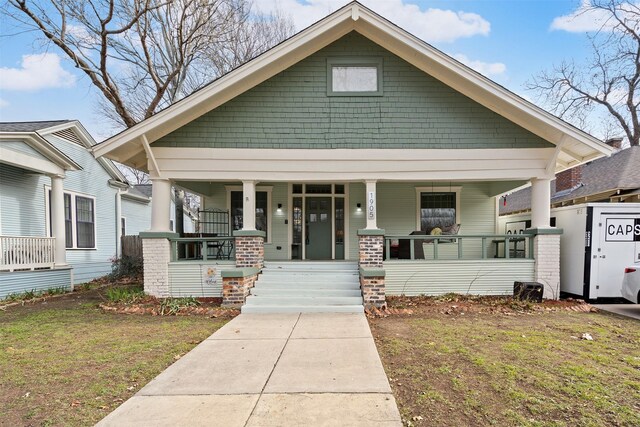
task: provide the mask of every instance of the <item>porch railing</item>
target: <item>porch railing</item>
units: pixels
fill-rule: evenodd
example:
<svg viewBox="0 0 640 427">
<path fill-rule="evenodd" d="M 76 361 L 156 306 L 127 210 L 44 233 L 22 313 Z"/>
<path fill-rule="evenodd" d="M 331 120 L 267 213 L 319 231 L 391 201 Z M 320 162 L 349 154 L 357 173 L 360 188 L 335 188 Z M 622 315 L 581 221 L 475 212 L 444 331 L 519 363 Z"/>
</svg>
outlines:
<svg viewBox="0 0 640 427">
<path fill-rule="evenodd" d="M 199 237 L 175 238 L 170 240 L 171 244 L 171 261 L 177 261 L 204 260 L 202 261 L 213 260 L 228 260 L 232 257 L 234 246 L 234 238 L 231 236 L 223 237 Z"/>
<path fill-rule="evenodd" d="M 47 268 L 53 268 L 55 260 L 55 238 L 51 237 L 6 236 L 0 236 L 0 271 L 29 270 Z"/>
<path fill-rule="evenodd" d="M 385 235 L 385 242 L 384 255 L 385 260 L 400 259 L 416 260 L 421 259 L 433 260 L 444 259 L 478 259 L 501 258 L 510 259 L 514 258 L 525 259 L 533 259 L 533 236 L 528 234 L 484 234 L 482 235 L 412 235 L 408 236 L 396 235 Z M 444 252 L 445 258 L 441 258 Z"/>
</svg>

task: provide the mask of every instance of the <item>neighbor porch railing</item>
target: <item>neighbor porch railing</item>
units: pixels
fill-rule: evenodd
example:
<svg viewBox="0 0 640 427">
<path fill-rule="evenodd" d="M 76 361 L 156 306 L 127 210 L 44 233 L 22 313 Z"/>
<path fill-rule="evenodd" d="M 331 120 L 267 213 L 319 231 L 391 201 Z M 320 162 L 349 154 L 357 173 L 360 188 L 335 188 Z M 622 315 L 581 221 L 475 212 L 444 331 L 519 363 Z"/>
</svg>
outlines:
<svg viewBox="0 0 640 427">
<path fill-rule="evenodd" d="M 196 237 L 174 238 L 170 239 L 171 245 L 171 261 L 210 260 L 230 260 L 233 254 L 234 244 L 234 238 L 231 236 L 223 237 Z"/>
<path fill-rule="evenodd" d="M 47 268 L 53 268 L 55 260 L 55 238 L 51 237 L 4 236 L 0 236 L 0 271 L 29 270 Z"/>
<path fill-rule="evenodd" d="M 420 259 L 435 260 L 441 259 L 442 253 L 446 251 L 446 259 L 483 259 L 498 258 L 509 259 L 513 258 L 526 259 L 533 259 L 533 235 L 527 234 L 485 234 L 481 235 L 412 235 L 408 236 L 394 235 L 385 235 L 385 260 L 400 259 L 416 260 Z"/>
</svg>

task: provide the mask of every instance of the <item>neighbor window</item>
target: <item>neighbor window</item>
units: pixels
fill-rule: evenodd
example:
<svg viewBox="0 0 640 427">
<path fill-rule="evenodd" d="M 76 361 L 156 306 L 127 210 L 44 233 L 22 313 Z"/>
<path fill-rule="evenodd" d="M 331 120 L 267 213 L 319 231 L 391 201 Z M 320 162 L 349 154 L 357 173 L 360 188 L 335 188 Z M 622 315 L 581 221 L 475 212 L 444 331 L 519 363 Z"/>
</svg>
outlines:
<svg viewBox="0 0 640 427">
<path fill-rule="evenodd" d="M 371 95 L 382 95 L 382 83 L 381 78 L 382 62 L 380 58 L 336 58 L 328 60 L 328 95 L 358 95 L 362 96 Z"/>
<path fill-rule="evenodd" d="M 91 248 L 95 247 L 94 200 L 89 198 L 76 196 L 76 216 L 77 238 L 77 248 Z"/>
<path fill-rule="evenodd" d="M 64 192 L 64 211 L 65 233 L 65 247 L 71 249 L 95 249 L 96 245 L 95 214 L 95 199 L 92 197 L 79 195 L 72 192 Z M 51 190 L 47 187 L 46 211 L 47 213 L 48 235 L 52 237 L 51 198 Z"/>
<path fill-rule="evenodd" d="M 453 226 L 460 223 L 460 195 L 461 187 L 424 187 L 422 188 L 416 188 L 417 192 L 417 229 L 429 233 L 435 228 L 439 228 L 443 231 L 449 229 Z"/>
</svg>

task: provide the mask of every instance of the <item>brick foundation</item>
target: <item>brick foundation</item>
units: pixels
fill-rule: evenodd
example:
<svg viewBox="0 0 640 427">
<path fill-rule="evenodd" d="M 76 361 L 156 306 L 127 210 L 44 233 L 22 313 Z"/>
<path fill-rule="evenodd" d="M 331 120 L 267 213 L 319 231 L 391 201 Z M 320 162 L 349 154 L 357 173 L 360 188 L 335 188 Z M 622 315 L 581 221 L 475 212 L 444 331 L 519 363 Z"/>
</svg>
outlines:
<svg viewBox="0 0 640 427">
<path fill-rule="evenodd" d="M 222 305 L 226 307 L 241 307 L 245 302 L 250 290 L 254 285 L 258 275 L 250 275 L 252 276 L 240 277 L 223 277 L 222 281 L 223 299 Z"/>
<path fill-rule="evenodd" d="M 559 299 L 560 295 L 560 234 L 541 234 L 534 237 L 533 253 L 535 261 L 535 281 L 544 285 L 544 290 L 543 297 L 547 299 Z"/>
<path fill-rule="evenodd" d="M 385 290 L 385 278 L 381 276 L 377 277 L 363 277 L 361 274 L 360 279 L 360 284 L 362 292 L 365 308 L 375 307 L 378 308 L 382 308 L 386 307 Z"/>
<path fill-rule="evenodd" d="M 383 268 L 384 234 L 384 230 L 365 230 L 358 231 L 359 251 L 360 285 L 364 302 L 366 308 L 373 307 L 382 308 L 386 306 L 385 291 L 385 281 Z"/>
<path fill-rule="evenodd" d="M 264 236 L 235 236 L 235 248 L 236 268 L 253 267 L 260 269 L 264 267 Z"/>
<path fill-rule="evenodd" d="M 170 243 L 168 239 L 162 238 L 143 238 L 143 244 L 144 292 L 149 295 L 160 298 L 169 297 L 169 282 L 168 265 L 170 261 Z"/>
</svg>

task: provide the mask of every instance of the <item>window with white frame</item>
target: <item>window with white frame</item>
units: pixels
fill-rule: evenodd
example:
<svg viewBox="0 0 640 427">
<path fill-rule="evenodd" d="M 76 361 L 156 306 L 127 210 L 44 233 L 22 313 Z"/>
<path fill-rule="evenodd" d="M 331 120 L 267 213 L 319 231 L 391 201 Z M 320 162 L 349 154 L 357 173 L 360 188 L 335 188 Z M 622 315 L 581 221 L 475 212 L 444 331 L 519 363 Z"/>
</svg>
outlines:
<svg viewBox="0 0 640 427">
<path fill-rule="evenodd" d="M 83 195 L 77 193 L 64 191 L 65 247 L 69 249 L 96 249 L 95 204 L 95 198 L 91 196 Z M 51 189 L 47 188 L 46 208 L 47 218 L 47 234 L 52 237 L 51 210 Z"/>
<path fill-rule="evenodd" d="M 271 187 L 258 187 L 256 193 L 256 213 L 255 226 L 256 230 L 263 231 L 266 233 L 266 241 L 268 244 L 271 240 L 271 216 L 270 212 L 271 208 Z M 241 187 L 227 187 L 228 195 L 230 216 L 231 230 L 241 230 L 243 227 L 243 193 Z"/>
<path fill-rule="evenodd" d="M 417 229 L 429 233 L 434 229 L 438 228 L 442 231 L 448 230 L 460 223 L 460 193 L 461 187 L 420 187 L 416 188 L 417 200 Z"/>
<path fill-rule="evenodd" d="M 328 95 L 368 96 L 382 95 L 382 58 L 330 58 L 327 60 L 328 70 Z"/>
</svg>

